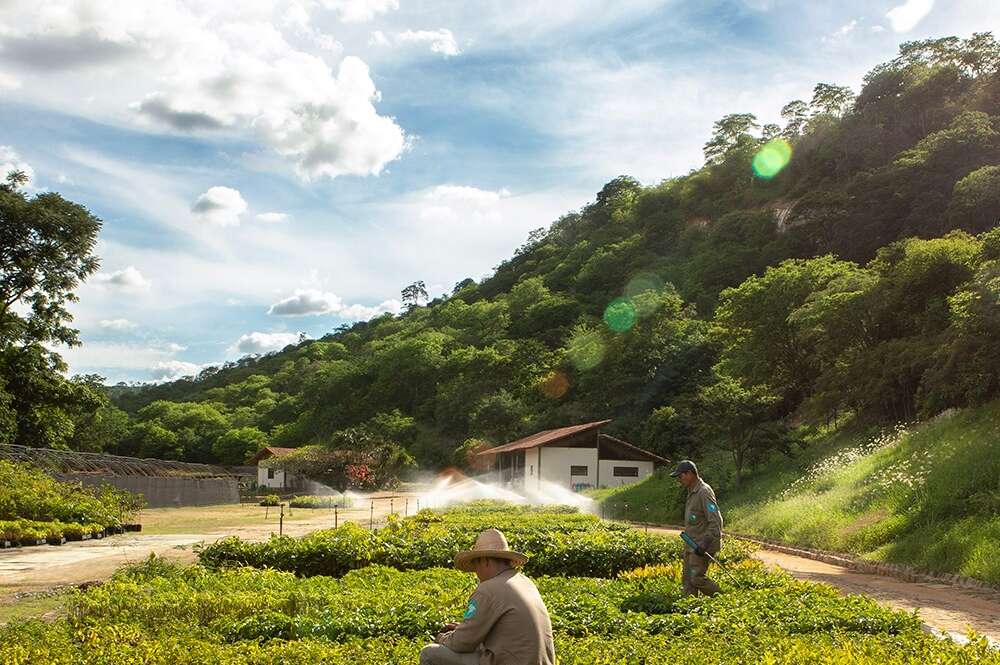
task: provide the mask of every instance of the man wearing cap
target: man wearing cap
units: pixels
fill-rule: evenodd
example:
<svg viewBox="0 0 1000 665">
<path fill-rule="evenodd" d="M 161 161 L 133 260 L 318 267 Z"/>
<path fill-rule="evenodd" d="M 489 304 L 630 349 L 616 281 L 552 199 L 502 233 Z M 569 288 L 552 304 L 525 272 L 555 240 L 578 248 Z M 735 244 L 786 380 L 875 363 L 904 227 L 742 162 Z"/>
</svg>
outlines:
<svg viewBox="0 0 1000 665">
<path fill-rule="evenodd" d="M 719 592 L 719 585 L 706 576 L 710 562 L 706 554 L 716 554 L 721 546 L 723 519 L 713 489 L 700 478 L 696 465 L 691 460 L 682 460 L 670 475 L 677 478 L 679 482 L 687 488 L 687 498 L 685 508 L 685 531 L 697 544 L 697 548 L 693 550 L 686 546 L 683 555 L 683 594 L 688 595 L 713 595 Z"/>
<path fill-rule="evenodd" d="M 514 568 L 527 562 L 528 556 L 510 550 L 504 535 L 498 529 L 488 529 L 480 534 L 471 550 L 459 552 L 455 558 L 455 567 L 464 572 L 475 572 L 480 582 L 469 601 L 461 623 L 448 623 L 437 637 L 436 642 L 423 648 L 420 653 L 420 665 L 554 665 L 555 660 L 552 629 L 548 612 L 534 583 Z"/>
</svg>

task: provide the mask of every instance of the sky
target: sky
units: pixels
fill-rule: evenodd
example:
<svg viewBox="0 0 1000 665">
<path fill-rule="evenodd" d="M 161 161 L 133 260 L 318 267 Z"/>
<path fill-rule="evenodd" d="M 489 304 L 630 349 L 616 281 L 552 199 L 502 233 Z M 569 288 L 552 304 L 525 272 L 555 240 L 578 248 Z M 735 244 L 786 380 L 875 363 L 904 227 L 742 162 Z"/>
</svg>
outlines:
<svg viewBox="0 0 1000 665">
<path fill-rule="evenodd" d="M 0 173 L 19 167 L 32 177 L 29 192 L 58 191 L 104 220 L 97 251 L 102 269 L 78 289 L 72 311 L 83 345 L 60 351 L 74 373 L 99 373 L 110 381 L 161 381 L 196 373 L 205 366 L 282 348 L 303 334 L 315 339 L 345 324 L 400 309 L 400 289 L 421 279 L 435 298 L 464 278 L 484 278 L 535 230 L 587 204 L 606 181 L 625 173 L 649 185 L 699 167 L 713 122 L 727 113 L 753 112 L 761 122 L 777 122 L 786 101 L 809 98 L 817 81 L 859 87 L 867 70 L 893 57 L 901 41 L 1000 30 L 999 0 L 841 0 L 835 3 L 792 0 L 467 1 L 363 0 L 159 0 L 155 3 L 126 0 L 0 0 Z"/>
</svg>

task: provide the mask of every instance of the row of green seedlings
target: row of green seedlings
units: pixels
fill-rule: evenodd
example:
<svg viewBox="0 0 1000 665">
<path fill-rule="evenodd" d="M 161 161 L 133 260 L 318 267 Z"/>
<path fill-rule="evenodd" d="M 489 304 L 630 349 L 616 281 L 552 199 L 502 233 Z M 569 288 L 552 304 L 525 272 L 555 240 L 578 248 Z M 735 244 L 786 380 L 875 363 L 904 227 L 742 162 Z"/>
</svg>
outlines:
<svg viewBox="0 0 1000 665">
<path fill-rule="evenodd" d="M 288 500 L 288 506 L 292 508 L 315 509 L 321 509 L 346 508 L 351 506 L 351 500 L 345 497 L 307 495 L 305 496 L 295 496 Z M 273 494 L 262 497 L 259 503 L 260 506 L 269 507 L 276 507 L 280 505 L 281 501 L 279 495 Z"/>
<path fill-rule="evenodd" d="M 67 523 L 59 521 L 37 521 L 20 519 L 14 520 L 0 521 L 0 548 L 41 545 L 61 545 L 68 541 L 79 541 L 100 538 L 116 533 L 121 533 L 126 529 L 121 526 L 107 526 L 94 523 L 82 524 L 73 522 Z"/>
</svg>

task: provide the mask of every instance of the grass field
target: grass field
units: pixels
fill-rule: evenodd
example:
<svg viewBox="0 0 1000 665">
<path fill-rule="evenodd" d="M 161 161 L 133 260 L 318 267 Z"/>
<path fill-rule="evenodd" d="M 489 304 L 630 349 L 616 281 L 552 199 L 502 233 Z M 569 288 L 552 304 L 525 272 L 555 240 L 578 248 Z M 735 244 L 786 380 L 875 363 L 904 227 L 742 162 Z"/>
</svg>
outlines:
<svg viewBox="0 0 1000 665">
<path fill-rule="evenodd" d="M 1000 401 L 982 407 L 961 411 L 927 423 L 866 436 L 844 431 L 817 441 L 795 459 L 777 458 L 754 474 L 739 488 L 718 491 L 728 529 L 805 546 L 851 553 L 868 559 L 903 563 L 943 573 L 957 573 L 1000 584 Z M 669 523 L 679 522 L 682 491 L 673 479 L 660 475 L 633 487 L 601 491 L 595 495 L 605 501 L 606 510 L 633 519 Z M 706 467 L 702 472 L 712 484 L 712 468 Z"/>
<path fill-rule="evenodd" d="M 154 535 L 165 535 L 189 533 L 206 533 L 233 528 L 271 525 L 277 530 L 280 510 L 276 507 L 265 508 L 256 504 L 226 504 L 221 505 L 174 508 L 156 508 L 143 510 L 140 516 L 143 533 Z M 333 518 L 332 511 L 301 509 L 292 509 L 291 513 L 286 505 L 284 518 L 286 523 L 314 519 L 321 519 L 325 513 L 329 511 L 329 520 L 332 526 Z"/>
</svg>

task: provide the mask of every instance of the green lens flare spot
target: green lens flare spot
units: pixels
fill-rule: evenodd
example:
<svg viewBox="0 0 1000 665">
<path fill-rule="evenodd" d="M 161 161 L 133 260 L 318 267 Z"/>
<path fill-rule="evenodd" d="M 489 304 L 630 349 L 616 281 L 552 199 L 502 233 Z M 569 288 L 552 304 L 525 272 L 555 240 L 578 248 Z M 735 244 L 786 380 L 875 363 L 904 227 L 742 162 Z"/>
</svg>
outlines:
<svg viewBox="0 0 1000 665">
<path fill-rule="evenodd" d="M 617 298 L 610 303 L 605 310 L 603 318 L 605 322 L 611 330 L 619 333 L 623 333 L 629 330 L 635 325 L 638 314 L 635 306 L 629 299 L 623 298 Z"/>
<path fill-rule="evenodd" d="M 768 142 L 756 153 L 752 161 L 752 167 L 756 176 L 765 180 L 773 178 L 789 163 L 792 153 L 792 147 L 786 140 L 778 138 Z"/>
<path fill-rule="evenodd" d="M 570 360 L 577 369 L 583 371 L 594 368 L 602 362 L 605 354 L 605 345 L 599 333 L 592 331 L 588 331 L 577 334 L 570 340 L 567 350 L 567 354 Z"/>
</svg>

